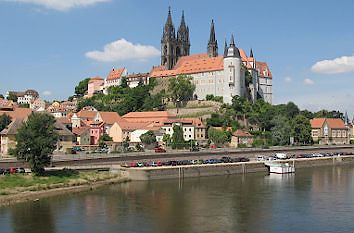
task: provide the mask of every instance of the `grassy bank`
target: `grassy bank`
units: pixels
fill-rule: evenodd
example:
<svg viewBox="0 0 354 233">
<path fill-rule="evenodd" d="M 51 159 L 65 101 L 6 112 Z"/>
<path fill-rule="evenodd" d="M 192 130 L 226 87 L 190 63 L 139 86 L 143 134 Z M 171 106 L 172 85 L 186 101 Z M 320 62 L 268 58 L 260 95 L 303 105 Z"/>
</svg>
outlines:
<svg viewBox="0 0 354 233">
<path fill-rule="evenodd" d="M 107 172 L 79 172 L 72 170 L 63 170 L 61 171 L 49 172 L 42 176 L 37 176 L 30 174 L 16 174 L 10 175 L 0 176 L 0 196 L 20 194 L 26 192 L 48 190 L 66 187 L 71 187 L 75 186 L 91 184 L 96 182 L 119 178 L 118 174 L 114 174 Z"/>
</svg>

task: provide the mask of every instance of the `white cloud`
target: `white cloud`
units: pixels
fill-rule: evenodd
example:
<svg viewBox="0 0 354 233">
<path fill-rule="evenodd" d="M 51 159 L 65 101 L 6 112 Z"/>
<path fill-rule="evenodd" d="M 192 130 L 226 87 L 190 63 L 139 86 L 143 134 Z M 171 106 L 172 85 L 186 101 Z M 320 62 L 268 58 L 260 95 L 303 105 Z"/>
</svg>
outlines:
<svg viewBox="0 0 354 233">
<path fill-rule="evenodd" d="M 46 8 L 58 10 L 63 11 L 71 9 L 71 8 L 84 7 L 93 5 L 97 3 L 112 1 L 110 0 L 0 0 L 1 1 L 17 2 L 22 3 L 28 3 L 46 7 Z"/>
<path fill-rule="evenodd" d="M 52 94 L 52 92 L 47 90 L 42 93 L 44 96 L 51 96 Z"/>
<path fill-rule="evenodd" d="M 304 84 L 307 85 L 313 85 L 315 82 L 312 80 L 308 78 L 304 79 Z"/>
<path fill-rule="evenodd" d="M 292 82 L 292 78 L 290 77 L 285 77 L 285 82 L 289 83 Z"/>
<path fill-rule="evenodd" d="M 97 61 L 104 62 L 113 62 L 118 61 L 135 59 L 142 60 L 152 57 L 159 56 L 160 54 L 159 50 L 152 46 L 138 44 L 134 44 L 124 39 L 119 40 L 115 41 L 104 46 L 103 51 L 91 51 L 84 54 L 89 58 Z"/>
<path fill-rule="evenodd" d="M 320 61 L 313 65 L 311 69 L 313 72 L 323 74 L 334 74 L 352 72 L 354 71 L 354 56 L 341 56 L 343 57 L 336 58 L 332 60 L 326 60 Z"/>
</svg>

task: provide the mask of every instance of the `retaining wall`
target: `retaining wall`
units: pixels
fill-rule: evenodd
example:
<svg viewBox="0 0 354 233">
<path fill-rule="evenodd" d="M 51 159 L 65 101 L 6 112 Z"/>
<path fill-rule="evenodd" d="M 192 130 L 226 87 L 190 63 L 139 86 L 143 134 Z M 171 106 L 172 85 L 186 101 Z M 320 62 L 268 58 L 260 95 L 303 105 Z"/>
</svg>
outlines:
<svg viewBox="0 0 354 233">
<path fill-rule="evenodd" d="M 195 177 L 228 175 L 260 172 L 267 173 L 268 169 L 263 162 L 247 162 L 245 163 L 214 164 L 180 166 L 170 167 L 158 167 L 136 168 L 126 168 L 118 166 L 112 166 L 112 168 L 115 172 L 119 172 L 123 176 L 133 180 L 145 180 L 168 179 L 173 179 Z M 323 166 L 333 166 L 350 164 L 354 164 L 354 156 L 342 156 L 338 157 L 314 158 L 284 160 L 279 162 L 294 164 L 296 168 L 305 168 Z"/>
</svg>

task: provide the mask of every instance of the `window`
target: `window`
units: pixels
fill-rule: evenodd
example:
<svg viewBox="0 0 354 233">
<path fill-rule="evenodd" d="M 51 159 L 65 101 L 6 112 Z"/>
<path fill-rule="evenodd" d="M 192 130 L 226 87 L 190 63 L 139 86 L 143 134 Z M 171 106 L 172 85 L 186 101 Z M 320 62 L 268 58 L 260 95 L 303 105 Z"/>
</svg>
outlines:
<svg viewBox="0 0 354 233">
<path fill-rule="evenodd" d="M 191 132 L 192 130 L 190 127 L 189 131 Z"/>
</svg>

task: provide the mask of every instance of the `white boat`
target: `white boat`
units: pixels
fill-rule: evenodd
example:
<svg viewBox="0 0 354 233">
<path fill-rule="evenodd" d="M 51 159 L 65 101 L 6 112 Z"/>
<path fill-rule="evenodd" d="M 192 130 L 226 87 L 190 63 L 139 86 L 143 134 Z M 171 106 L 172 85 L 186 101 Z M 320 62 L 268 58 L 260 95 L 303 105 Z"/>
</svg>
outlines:
<svg viewBox="0 0 354 233">
<path fill-rule="evenodd" d="M 272 161 L 273 162 L 265 162 L 265 164 L 268 168 L 269 166 L 269 172 L 271 173 L 278 174 L 282 174 L 295 173 L 295 166 L 288 163 L 284 163 Z"/>
</svg>

